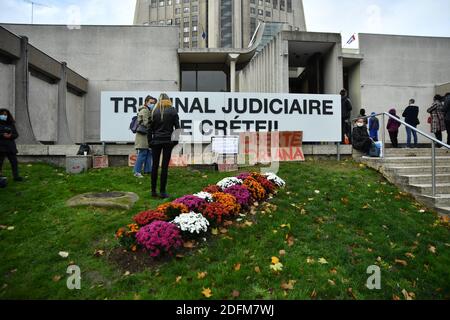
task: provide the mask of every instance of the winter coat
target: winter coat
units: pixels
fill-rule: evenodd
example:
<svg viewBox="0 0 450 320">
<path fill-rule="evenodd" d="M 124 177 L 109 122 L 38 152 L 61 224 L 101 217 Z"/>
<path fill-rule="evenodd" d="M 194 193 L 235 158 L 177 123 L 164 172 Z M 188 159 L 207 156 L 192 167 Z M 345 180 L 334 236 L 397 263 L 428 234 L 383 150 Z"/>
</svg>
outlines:
<svg viewBox="0 0 450 320">
<path fill-rule="evenodd" d="M 404 111 L 402 116 L 405 118 L 405 122 L 410 125 L 415 127 L 416 126 L 419 124 L 420 124 L 420 122 L 418 118 L 419 112 L 419 107 L 410 105 Z"/>
<path fill-rule="evenodd" d="M 366 125 L 362 127 L 356 127 L 353 129 L 352 136 L 352 144 L 355 149 L 363 152 L 368 153 L 369 152 L 372 145 L 372 141 L 369 136 Z"/>
<path fill-rule="evenodd" d="M 343 97 L 341 98 L 342 114 L 342 119 L 346 120 L 350 119 L 352 109 L 353 109 L 351 101 L 348 97 Z"/>
<path fill-rule="evenodd" d="M 445 117 L 445 121 L 450 121 L 450 95 L 444 99 L 444 108 Z"/>
<path fill-rule="evenodd" d="M 369 119 L 369 127 L 370 137 L 378 139 L 379 121 L 376 117 L 372 117 L 370 118 Z"/>
<path fill-rule="evenodd" d="M 148 128 L 149 126 L 149 121 L 151 114 L 151 113 L 150 109 L 146 106 L 142 106 L 139 108 L 138 119 L 138 123 Z M 146 134 L 138 133 L 137 131 L 135 139 L 135 149 L 147 149 L 149 148 L 147 136 Z"/>
<path fill-rule="evenodd" d="M 12 153 L 17 154 L 18 152 L 17 147 L 15 141 L 19 136 L 14 123 L 7 124 L 7 123 L 3 121 L 0 121 L 0 153 Z M 5 138 L 3 134 L 5 133 L 11 133 L 12 135 L 10 139 Z"/>
<path fill-rule="evenodd" d="M 150 131 L 148 137 L 150 145 L 155 145 L 171 143 L 176 144 L 172 139 L 172 135 L 175 129 L 180 129 L 180 123 L 178 114 L 177 110 L 173 107 L 170 100 L 163 100 L 159 102 L 162 104 L 161 109 L 163 112 L 163 117 L 159 108 L 154 109 L 150 118 Z"/>
<path fill-rule="evenodd" d="M 399 131 L 399 127 L 401 126 L 401 123 L 395 120 L 396 119 L 389 118 L 387 125 L 387 128 L 388 132 L 395 133 Z M 394 109 L 392 109 L 388 112 L 392 115 L 397 118 L 399 118 L 396 114 L 396 110 Z"/>
<path fill-rule="evenodd" d="M 445 118 L 444 107 L 442 103 L 437 101 L 432 104 L 432 105 L 427 111 L 431 116 L 431 132 L 434 133 L 441 132 L 446 130 L 445 122 Z"/>
</svg>

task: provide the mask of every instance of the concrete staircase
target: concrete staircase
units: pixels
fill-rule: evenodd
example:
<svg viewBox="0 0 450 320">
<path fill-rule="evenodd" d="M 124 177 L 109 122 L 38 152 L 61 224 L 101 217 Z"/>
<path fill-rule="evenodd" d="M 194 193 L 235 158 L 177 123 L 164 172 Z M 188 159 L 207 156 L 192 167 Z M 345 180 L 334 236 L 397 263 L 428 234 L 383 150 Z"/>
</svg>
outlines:
<svg viewBox="0 0 450 320">
<path fill-rule="evenodd" d="M 356 154 L 355 159 L 380 172 L 391 182 L 399 186 L 405 192 L 411 193 L 418 201 L 434 209 L 439 213 L 445 215 L 450 214 L 450 150 L 444 149 L 436 149 L 436 196 L 432 198 L 431 153 L 431 148 L 409 149 L 393 149 L 387 148 L 385 159 L 377 158 L 361 157 Z"/>
</svg>

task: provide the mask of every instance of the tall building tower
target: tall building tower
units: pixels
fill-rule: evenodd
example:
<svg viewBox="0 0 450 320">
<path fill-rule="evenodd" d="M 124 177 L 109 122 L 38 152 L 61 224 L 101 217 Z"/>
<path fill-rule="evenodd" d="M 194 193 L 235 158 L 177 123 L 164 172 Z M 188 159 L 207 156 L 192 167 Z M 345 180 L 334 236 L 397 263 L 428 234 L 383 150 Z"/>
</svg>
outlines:
<svg viewBox="0 0 450 320">
<path fill-rule="evenodd" d="M 290 24 L 294 30 L 306 31 L 306 25 L 302 0 L 137 0 L 134 22 L 135 25 L 180 25 L 180 47 L 185 48 L 222 48 L 243 48 L 247 47 L 257 26 L 259 21 L 272 22 L 280 22 Z"/>
</svg>

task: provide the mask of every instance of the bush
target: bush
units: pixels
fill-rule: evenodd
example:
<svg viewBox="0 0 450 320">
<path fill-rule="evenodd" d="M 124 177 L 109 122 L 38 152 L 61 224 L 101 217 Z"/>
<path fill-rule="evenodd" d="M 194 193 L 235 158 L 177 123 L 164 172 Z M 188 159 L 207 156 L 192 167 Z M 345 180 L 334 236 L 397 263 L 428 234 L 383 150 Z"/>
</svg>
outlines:
<svg viewBox="0 0 450 320">
<path fill-rule="evenodd" d="M 167 220 L 167 216 L 163 213 L 158 211 L 150 210 L 149 211 L 145 211 L 138 214 L 134 216 L 133 220 L 140 226 L 144 226 L 149 224 L 154 221 L 165 221 Z"/>
<path fill-rule="evenodd" d="M 199 235 L 199 234 L 207 232 L 209 224 L 209 222 L 202 214 L 198 213 L 191 212 L 189 213 L 180 215 L 173 220 L 172 223 L 178 226 L 181 231 L 189 236 L 196 234 Z"/>
<path fill-rule="evenodd" d="M 253 199 L 257 201 L 261 201 L 265 199 L 266 197 L 266 192 L 265 190 L 258 181 L 251 177 L 248 177 L 248 178 L 244 180 L 244 184 L 247 188 L 251 194 Z"/>
<path fill-rule="evenodd" d="M 265 178 L 266 177 L 260 176 L 254 177 L 254 178 L 265 190 L 267 195 L 268 194 L 272 194 L 274 193 L 276 189 L 276 185 Z"/>
<path fill-rule="evenodd" d="M 189 208 L 185 205 L 180 203 L 176 203 L 170 202 L 171 203 L 166 203 L 159 206 L 157 209 L 158 212 L 165 214 L 169 220 L 172 220 L 179 215 L 183 213 L 186 213 L 190 212 Z"/>
<path fill-rule="evenodd" d="M 204 188 L 203 191 L 204 192 L 206 192 L 212 194 L 219 192 L 222 192 L 222 190 L 219 186 L 215 185 L 211 185 L 209 186 Z"/>
<path fill-rule="evenodd" d="M 172 203 L 176 203 L 183 204 L 188 208 L 190 212 L 198 212 L 201 206 L 205 204 L 206 200 L 196 196 L 192 195 L 189 195 L 182 197 L 173 201 Z"/>
<path fill-rule="evenodd" d="M 248 189 L 244 186 L 240 185 L 235 185 L 224 190 L 224 193 L 229 194 L 235 197 L 238 204 L 242 206 L 246 207 L 250 205 L 252 201 L 252 196 Z"/>
<path fill-rule="evenodd" d="M 225 218 L 229 217 L 230 214 L 226 209 L 224 205 L 218 202 L 211 202 L 213 203 L 208 203 L 202 206 L 201 211 L 204 217 L 208 219 L 208 220 L 217 224 L 221 224 Z"/>
<path fill-rule="evenodd" d="M 222 204 L 229 215 L 236 215 L 240 213 L 241 207 L 234 196 L 230 194 L 224 193 L 214 193 L 213 196 L 214 201 Z"/>
<path fill-rule="evenodd" d="M 183 245 L 183 242 L 181 236 L 180 231 L 177 226 L 171 223 L 166 222 L 162 221 L 156 221 L 140 229 L 136 236 L 137 242 L 145 248 L 149 252 L 151 257 L 159 257 L 164 254 L 173 255 L 175 251 Z"/>
<path fill-rule="evenodd" d="M 125 227 L 119 228 L 115 235 L 118 240 L 120 244 L 129 250 L 135 251 L 137 250 L 136 235 L 139 230 L 139 226 L 136 224 L 130 224 Z"/>
<path fill-rule="evenodd" d="M 243 181 L 240 179 L 233 177 L 223 178 L 220 182 L 217 183 L 217 187 L 218 186 L 223 190 L 232 186 L 237 185 L 242 185 Z"/>
</svg>

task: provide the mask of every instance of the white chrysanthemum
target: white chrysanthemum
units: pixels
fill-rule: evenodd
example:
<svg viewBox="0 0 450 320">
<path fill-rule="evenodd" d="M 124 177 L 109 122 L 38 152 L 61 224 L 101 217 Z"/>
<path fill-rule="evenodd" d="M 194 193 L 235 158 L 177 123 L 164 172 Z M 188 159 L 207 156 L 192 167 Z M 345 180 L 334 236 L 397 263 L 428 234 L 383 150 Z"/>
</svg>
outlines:
<svg viewBox="0 0 450 320">
<path fill-rule="evenodd" d="M 208 202 L 213 202 L 213 198 L 212 194 L 211 194 L 207 192 L 202 192 L 204 191 L 200 192 L 193 195 L 199 198 L 203 199 Z"/>
<path fill-rule="evenodd" d="M 187 214 L 182 214 L 176 217 L 172 222 L 174 224 L 178 226 L 182 232 L 188 232 L 192 234 L 196 233 L 199 234 L 202 232 L 207 232 L 209 224 L 209 222 L 203 215 L 198 213 L 191 212 Z"/>
<path fill-rule="evenodd" d="M 285 181 L 276 175 L 277 174 L 271 173 L 267 173 L 263 175 L 266 176 L 267 180 L 271 181 L 279 187 L 284 187 L 286 185 Z"/>
<path fill-rule="evenodd" d="M 225 178 L 216 184 L 218 186 L 223 189 L 226 189 L 235 185 L 242 185 L 243 183 L 243 181 L 242 180 L 235 177 L 227 177 L 229 178 Z"/>
</svg>

